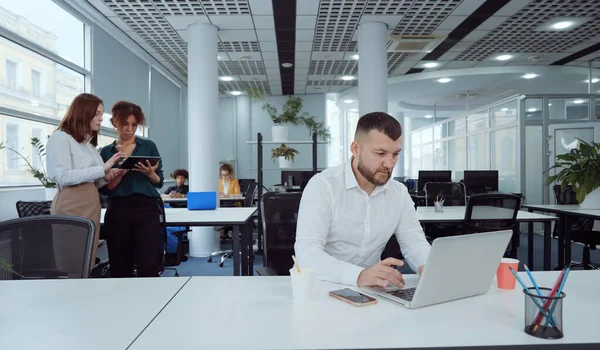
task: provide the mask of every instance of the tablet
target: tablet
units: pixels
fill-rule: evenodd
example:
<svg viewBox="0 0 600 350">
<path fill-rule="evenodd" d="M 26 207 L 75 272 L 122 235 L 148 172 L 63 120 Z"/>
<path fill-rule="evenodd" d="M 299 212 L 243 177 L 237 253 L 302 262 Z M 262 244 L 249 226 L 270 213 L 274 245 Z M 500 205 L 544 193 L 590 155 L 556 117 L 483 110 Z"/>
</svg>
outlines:
<svg viewBox="0 0 600 350">
<path fill-rule="evenodd" d="M 157 162 L 161 159 L 160 157 L 152 156 L 130 156 L 121 164 L 119 166 L 120 169 L 136 169 L 135 165 L 141 162 L 142 164 L 147 165 L 146 161 L 149 161 L 152 166 L 156 165 Z"/>
</svg>

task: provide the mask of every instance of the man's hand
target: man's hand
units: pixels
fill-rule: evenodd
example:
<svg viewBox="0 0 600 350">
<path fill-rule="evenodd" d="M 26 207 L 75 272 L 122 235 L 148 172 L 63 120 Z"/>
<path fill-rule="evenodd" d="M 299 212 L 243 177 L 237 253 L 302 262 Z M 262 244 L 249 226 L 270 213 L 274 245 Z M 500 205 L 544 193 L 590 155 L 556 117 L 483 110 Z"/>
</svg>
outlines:
<svg viewBox="0 0 600 350">
<path fill-rule="evenodd" d="M 388 287 L 390 283 L 399 288 L 404 288 L 404 280 L 401 273 L 393 266 L 403 266 L 404 262 L 398 259 L 392 258 L 388 258 L 371 267 L 363 270 L 359 275 L 357 281 L 357 286 L 373 286 Z"/>
</svg>

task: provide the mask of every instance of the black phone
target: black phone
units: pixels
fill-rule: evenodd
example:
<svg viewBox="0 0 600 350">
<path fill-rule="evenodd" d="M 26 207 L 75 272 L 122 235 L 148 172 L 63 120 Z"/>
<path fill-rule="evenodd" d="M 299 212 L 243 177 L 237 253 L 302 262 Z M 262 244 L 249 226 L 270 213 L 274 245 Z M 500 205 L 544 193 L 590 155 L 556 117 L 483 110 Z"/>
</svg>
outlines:
<svg viewBox="0 0 600 350">
<path fill-rule="evenodd" d="M 156 165 L 161 159 L 160 157 L 152 156 L 131 156 L 127 158 L 118 166 L 121 169 L 134 169 L 136 164 L 141 163 L 145 165 L 147 165 L 146 161 L 149 161 L 152 166 Z"/>
<path fill-rule="evenodd" d="M 353 290 L 348 288 L 339 290 L 331 291 L 330 290 L 329 295 L 335 298 L 356 306 L 363 306 L 372 305 L 376 303 L 378 300 L 372 297 Z"/>
</svg>

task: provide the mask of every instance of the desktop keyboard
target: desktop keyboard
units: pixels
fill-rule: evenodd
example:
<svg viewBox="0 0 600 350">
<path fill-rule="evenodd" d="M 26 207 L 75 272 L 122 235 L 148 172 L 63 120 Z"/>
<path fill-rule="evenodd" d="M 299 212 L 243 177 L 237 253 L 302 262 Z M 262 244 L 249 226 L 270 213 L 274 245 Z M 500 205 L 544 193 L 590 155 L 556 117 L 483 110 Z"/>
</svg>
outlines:
<svg viewBox="0 0 600 350">
<path fill-rule="evenodd" d="M 407 301 L 412 301 L 414 294 L 416 290 L 416 287 L 412 287 L 414 288 L 411 288 L 399 290 L 388 292 L 388 294 L 389 294 Z"/>
</svg>

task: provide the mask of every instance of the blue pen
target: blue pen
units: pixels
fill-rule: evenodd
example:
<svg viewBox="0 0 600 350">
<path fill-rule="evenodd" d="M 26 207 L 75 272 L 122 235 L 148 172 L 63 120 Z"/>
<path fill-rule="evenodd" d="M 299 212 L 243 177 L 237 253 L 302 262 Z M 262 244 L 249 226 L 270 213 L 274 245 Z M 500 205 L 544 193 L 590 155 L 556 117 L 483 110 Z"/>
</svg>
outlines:
<svg viewBox="0 0 600 350">
<path fill-rule="evenodd" d="M 524 268 L 530 279 L 539 296 L 542 296 L 541 290 L 540 290 L 531 273 L 527 266 L 528 265 L 524 265 Z"/>
<path fill-rule="evenodd" d="M 570 270 L 570 267 L 566 267 L 565 273 L 556 294 L 556 298 L 560 296 Z M 553 315 L 554 310 L 558 302 L 558 299 L 555 299 L 550 309 L 549 314 Z M 548 325 L 549 321 L 547 318 L 545 325 L 546 326 Z"/>
<path fill-rule="evenodd" d="M 550 317 L 552 318 L 551 320 L 555 328 L 556 326 L 557 328 L 557 324 L 553 317 L 549 316 L 549 315 L 539 303 L 537 299 L 535 297 L 531 297 L 532 300 L 546 319 Z M 516 279 L 523 288 L 524 290 L 528 290 L 528 288 L 519 277 L 516 272 L 511 268 L 513 267 L 509 267 L 509 268 L 512 273 L 516 278 Z"/>
</svg>

